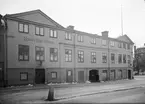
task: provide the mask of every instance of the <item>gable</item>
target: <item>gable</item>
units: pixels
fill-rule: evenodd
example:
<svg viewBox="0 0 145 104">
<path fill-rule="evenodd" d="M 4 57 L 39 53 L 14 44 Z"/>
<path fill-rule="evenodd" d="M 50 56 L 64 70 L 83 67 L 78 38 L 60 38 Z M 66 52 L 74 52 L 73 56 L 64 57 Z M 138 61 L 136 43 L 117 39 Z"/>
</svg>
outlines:
<svg viewBox="0 0 145 104">
<path fill-rule="evenodd" d="M 49 25 L 51 26 L 63 28 L 63 26 L 62 26 L 53 20 L 48 16 L 40 10 L 35 10 L 33 11 L 32 11 L 20 13 L 10 15 L 11 17 L 15 17 L 21 19 L 27 20 L 39 23 Z"/>
<path fill-rule="evenodd" d="M 119 37 L 116 39 L 127 42 L 128 43 L 134 44 L 130 38 L 126 35 L 124 35 Z"/>
</svg>

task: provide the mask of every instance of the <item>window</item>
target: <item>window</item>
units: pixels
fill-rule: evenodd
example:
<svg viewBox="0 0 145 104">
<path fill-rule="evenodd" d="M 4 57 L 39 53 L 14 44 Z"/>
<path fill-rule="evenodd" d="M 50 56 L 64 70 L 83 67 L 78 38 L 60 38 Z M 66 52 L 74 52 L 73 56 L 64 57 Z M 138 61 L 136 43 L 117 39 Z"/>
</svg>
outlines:
<svg viewBox="0 0 145 104">
<path fill-rule="evenodd" d="M 66 32 L 65 37 L 66 40 L 72 40 L 72 38 L 71 33 Z"/>
<path fill-rule="evenodd" d="M 102 40 L 102 45 L 106 46 L 107 45 L 107 41 L 106 40 Z"/>
<path fill-rule="evenodd" d="M 53 38 L 57 38 L 57 31 L 55 30 L 50 29 L 50 37 Z"/>
<path fill-rule="evenodd" d="M 57 72 L 51 72 L 51 77 L 52 79 L 56 79 L 57 77 Z"/>
<path fill-rule="evenodd" d="M 126 63 L 126 56 L 127 55 L 123 54 L 123 63 Z"/>
<path fill-rule="evenodd" d="M 118 62 L 119 64 L 122 63 L 122 54 L 119 54 L 118 57 Z"/>
<path fill-rule="evenodd" d="M 83 63 L 84 61 L 84 51 L 80 51 L 79 49 L 78 54 L 78 62 Z"/>
<path fill-rule="evenodd" d="M 115 46 L 115 42 L 113 41 L 110 42 L 111 47 L 114 47 Z"/>
<path fill-rule="evenodd" d="M 50 61 L 53 62 L 57 62 L 58 60 L 58 49 L 56 48 L 50 48 Z"/>
<path fill-rule="evenodd" d="M 18 48 L 19 48 L 18 51 L 19 55 L 18 56 L 19 61 L 29 61 L 29 46 L 25 45 L 19 45 Z"/>
<path fill-rule="evenodd" d="M 114 65 L 115 61 L 115 54 L 113 53 L 111 53 L 111 63 L 113 63 Z"/>
<path fill-rule="evenodd" d="M 35 52 L 36 57 L 36 61 L 44 61 L 45 56 L 44 55 L 44 47 L 40 47 L 36 46 L 35 49 L 36 54 Z"/>
<path fill-rule="evenodd" d="M 17 24 L 20 26 L 18 26 L 19 28 L 19 32 L 28 33 L 29 32 L 29 28 L 28 24 L 21 23 Z"/>
<path fill-rule="evenodd" d="M 106 53 L 102 53 L 102 63 L 107 63 L 107 54 Z"/>
<path fill-rule="evenodd" d="M 118 42 L 118 48 L 122 48 L 122 46 L 120 42 Z"/>
<path fill-rule="evenodd" d="M 92 44 L 96 44 L 96 38 L 92 38 L 91 42 Z"/>
<path fill-rule="evenodd" d="M 131 58 L 129 54 L 128 56 L 128 63 L 130 66 L 131 62 Z"/>
<path fill-rule="evenodd" d="M 129 51 L 130 47 L 130 44 L 127 44 L 127 48 Z"/>
<path fill-rule="evenodd" d="M 123 48 L 126 49 L 126 43 L 123 43 Z"/>
<path fill-rule="evenodd" d="M 44 36 L 44 28 L 36 26 L 35 29 L 35 34 L 40 36 Z"/>
<path fill-rule="evenodd" d="M 20 72 L 20 80 L 23 81 L 28 81 L 28 72 Z"/>
<path fill-rule="evenodd" d="M 96 63 L 96 52 L 91 52 L 91 63 Z"/>
<path fill-rule="evenodd" d="M 78 35 L 78 42 L 83 42 L 83 36 L 82 35 Z"/>
<path fill-rule="evenodd" d="M 65 61 L 67 62 L 71 62 L 72 60 L 72 50 L 68 49 L 66 49 L 65 52 Z"/>
</svg>

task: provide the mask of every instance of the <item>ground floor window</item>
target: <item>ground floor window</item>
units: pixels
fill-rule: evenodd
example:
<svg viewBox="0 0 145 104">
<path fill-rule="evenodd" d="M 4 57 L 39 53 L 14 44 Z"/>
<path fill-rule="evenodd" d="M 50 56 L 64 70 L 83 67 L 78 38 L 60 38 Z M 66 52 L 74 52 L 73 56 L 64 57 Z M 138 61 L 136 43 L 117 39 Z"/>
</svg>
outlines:
<svg viewBox="0 0 145 104">
<path fill-rule="evenodd" d="M 23 81 L 27 81 L 28 79 L 28 72 L 20 72 L 20 80 Z"/>
<path fill-rule="evenodd" d="M 51 72 L 51 77 L 52 79 L 56 79 L 57 77 L 57 72 Z"/>
</svg>

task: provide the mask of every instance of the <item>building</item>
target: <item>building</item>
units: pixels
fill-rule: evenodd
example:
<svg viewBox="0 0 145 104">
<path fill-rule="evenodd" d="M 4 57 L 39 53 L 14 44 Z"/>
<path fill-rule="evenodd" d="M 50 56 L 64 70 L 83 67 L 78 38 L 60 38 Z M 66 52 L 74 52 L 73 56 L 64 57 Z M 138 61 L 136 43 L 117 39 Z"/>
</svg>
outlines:
<svg viewBox="0 0 145 104">
<path fill-rule="evenodd" d="M 112 38 L 108 37 L 108 31 L 102 32 L 102 37 L 96 34 L 92 34 L 80 31 L 74 29 L 74 26 L 69 26 L 65 28 L 53 20 L 48 16 L 40 10 L 30 11 L 21 13 L 13 14 L 4 16 L 7 24 L 7 28 L 3 32 L 1 28 L 0 40 L 1 39 L 0 43 L 1 47 L 0 52 L 0 62 L 1 72 L 0 72 L 2 76 L 1 80 L 1 85 L 17 85 L 26 84 L 53 83 L 61 83 L 68 82 L 66 83 L 76 82 L 80 83 L 88 81 L 94 82 L 112 80 L 126 79 L 127 78 L 132 79 L 132 59 L 133 43 L 127 35 L 124 35 L 117 38 Z"/>
<path fill-rule="evenodd" d="M 136 46 L 134 46 L 134 54 L 135 52 L 134 57 L 134 68 L 135 74 L 143 74 L 145 73 L 145 64 L 144 66 L 145 60 L 145 43 L 144 46 L 136 48 Z M 137 73 L 136 72 L 137 70 Z"/>
</svg>

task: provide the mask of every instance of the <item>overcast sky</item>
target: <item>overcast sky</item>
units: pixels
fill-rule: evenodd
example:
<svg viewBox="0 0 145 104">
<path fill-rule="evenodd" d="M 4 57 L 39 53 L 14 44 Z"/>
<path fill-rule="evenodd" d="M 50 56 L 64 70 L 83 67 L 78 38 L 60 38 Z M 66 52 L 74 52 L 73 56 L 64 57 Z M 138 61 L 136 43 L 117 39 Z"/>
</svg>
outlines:
<svg viewBox="0 0 145 104">
<path fill-rule="evenodd" d="M 39 9 L 54 20 L 63 26 L 66 27 L 69 25 L 71 25 L 75 26 L 75 29 L 78 30 L 90 33 L 101 35 L 101 32 L 106 30 L 109 31 L 109 37 L 113 37 L 113 38 L 117 37 L 121 35 L 121 5 L 122 3 L 123 19 L 123 33 L 128 35 L 133 41 L 137 47 L 142 47 L 145 42 L 145 1 L 143 0 L 1 0 L 0 5 L 0 14 L 4 15 L 6 14 L 10 14 L 22 12 Z"/>
</svg>

